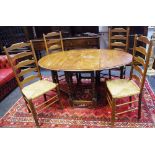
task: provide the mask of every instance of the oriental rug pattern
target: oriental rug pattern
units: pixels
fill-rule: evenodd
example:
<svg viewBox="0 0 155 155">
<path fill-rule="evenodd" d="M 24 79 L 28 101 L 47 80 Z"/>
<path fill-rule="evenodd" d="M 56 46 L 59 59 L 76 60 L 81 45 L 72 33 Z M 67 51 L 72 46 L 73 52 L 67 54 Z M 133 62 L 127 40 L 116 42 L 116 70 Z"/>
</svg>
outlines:
<svg viewBox="0 0 155 155">
<path fill-rule="evenodd" d="M 105 99 L 105 84 L 103 80 L 98 89 L 100 95 L 100 99 L 97 106 L 94 108 L 82 107 L 84 108 L 75 108 L 71 107 L 68 101 L 68 97 L 65 93 L 61 93 L 61 101 L 64 105 L 64 109 L 59 108 L 59 104 L 54 104 L 46 109 L 38 115 L 40 124 L 42 128 L 106 128 L 111 127 L 110 124 L 111 110 Z M 147 80 L 146 80 L 144 89 L 143 93 L 142 104 L 142 115 L 139 121 L 137 119 L 137 111 L 131 112 L 124 114 L 120 115 L 117 119 L 115 125 L 116 128 L 151 128 L 155 127 L 154 123 L 155 121 L 155 95 L 150 86 Z M 0 127 L 4 127 L 25 128 L 31 128 L 35 127 L 34 121 L 31 115 L 27 110 L 22 96 L 13 106 L 0 120 Z M 91 96 L 89 91 L 87 89 L 84 93 L 81 88 L 79 93 L 78 91 L 78 96 L 87 98 Z M 40 104 L 44 97 L 40 97 L 33 102 L 36 104 Z M 89 81 L 85 80 L 83 85 L 89 85 Z M 62 87 L 66 87 L 66 84 L 62 82 Z"/>
</svg>

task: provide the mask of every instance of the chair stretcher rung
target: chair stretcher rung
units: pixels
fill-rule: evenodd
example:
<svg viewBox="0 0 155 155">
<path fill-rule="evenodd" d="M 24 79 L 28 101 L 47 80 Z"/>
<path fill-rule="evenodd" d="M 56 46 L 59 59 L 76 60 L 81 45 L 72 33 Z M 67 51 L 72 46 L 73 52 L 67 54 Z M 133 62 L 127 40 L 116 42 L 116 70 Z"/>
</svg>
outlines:
<svg viewBox="0 0 155 155">
<path fill-rule="evenodd" d="M 136 102 L 138 102 L 138 100 L 134 100 L 134 101 L 123 103 L 115 106 L 118 107 L 122 106 Z"/>
<path fill-rule="evenodd" d="M 63 79 L 59 79 L 59 81 L 65 80 L 65 78 L 61 78 Z"/>
<path fill-rule="evenodd" d="M 35 107 L 38 108 L 45 104 L 49 102 L 56 97 L 58 97 L 58 95 L 56 95 L 54 96 L 48 100 L 41 104 L 37 106 Z"/>
<path fill-rule="evenodd" d="M 45 94 L 45 95 L 51 97 L 51 95 L 46 93 Z M 56 92 L 56 90 L 52 89 L 54 90 L 49 90 L 55 92 Z"/>
<path fill-rule="evenodd" d="M 42 108 L 43 109 L 38 110 L 38 113 L 47 108 L 53 104 L 58 101 L 58 99 L 54 101 Z"/>
<path fill-rule="evenodd" d="M 139 108 L 135 108 L 133 109 L 128 110 L 121 112 L 115 114 L 117 115 L 124 114 L 125 113 L 137 110 Z"/>
<path fill-rule="evenodd" d="M 81 103 L 89 103 L 93 101 L 91 100 L 87 100 L 89 101 L 83 100 L 73 100 L 73 103 L 79 104 L 78 103 L 80 104 Z"/>
<path fill-rule="evenodd" d="M 45 102 L 37 106 L 36 106 L 36 109 L 39 109 L 39 110 L 36 111 L 39 112 L 50 106 L 51 105 L 54 103 L 58 101 L 58 95 L 56 95 L 55 96 Z M 54 101 L 53 102 L 50 102 L 52 100 L 57 97 L 57 99 Z M 41 109 L 39 109 L 40 107 Z M 42 108 L 41 108 L 42 107 Z"/>
</svg>

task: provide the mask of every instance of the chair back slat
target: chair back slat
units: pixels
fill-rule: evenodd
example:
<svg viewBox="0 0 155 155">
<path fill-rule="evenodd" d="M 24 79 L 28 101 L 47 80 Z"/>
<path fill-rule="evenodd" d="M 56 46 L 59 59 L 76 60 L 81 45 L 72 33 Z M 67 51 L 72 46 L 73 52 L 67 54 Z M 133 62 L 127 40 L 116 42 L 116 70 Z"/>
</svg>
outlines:
<svg viewBox="0 0 155 155">
<path fill-rule="evenodd" d="M 114 28 L 110 30 L 112 31 L 110 32 L 127 32 L 127 30 L 123 28 Z"/>
<path fill-rule="evenodd" d="M 30 46 L 30 43 L 19 42 L 21 43 L 17 43 L 12 45 L 8 48 L 8 51 L 10 51 L 14 50 L 19 49 L 23 50 L 25 47 Z"/>
<path fill-rule="evenodd" d="M 135 64 L 136 62 L 144 66 L 142 67 L 145 67 L 145 60 L 144 59 L 140 57 L 134 56 L 134 60 Z"/>
<path fill-rule="evenodd" d="M 19 62 L 15 67 L 15 69 L 18 69 L 22 67 L 28 67 L 26 66 L 34 63 L 35 63 L 35 60 L 26 60 Z"/>
<path fill-rule="evenodd" d="M 132 67 L 130 73 L 130 79 L 134 79 L 133 78 L 139 83 L 140 91 L 142 92 L 143 89 L 146 76 L 146 74 L 148 66 L 151 53 L 152 49 L 152 41 L 149 40 L 146 36 L 142 36 L 142 35 L 138 37 L 138 35 L 135 35 L 134 39 L 133 56 Z M 145 48 L 141 46 L 138 46 L 138 44 L 139 42 L 146 45 L 144 46 L 149 48 Z M 140 52 L 144 57 L 137 56 L 137 52 Z M 139 74 L 139 76 L 135 73 L 138 72 Z M 142 67 L 139 66 L 142 65 Z"/>
<path fill-rule="evenodd" d="M 114 39 L 119 40 L 126 40 L 128 38 L 126 36 L 122 35 L 113 35 L 111 38 L 111 40 L 116 40 Z"/>
<path fill-rule="evenodd" d="M 61 48 L 62 50 L 61 45 L 53 45 L 48 48 L 50 52 L 51 50 L 55 51 L 53 50 L 57 51 L 55 50 L 61 50 Z"/>
<path fill-rule="evenodd" d="M 146 44 L 150 44 L 150 43 L 149 39 L 145 36 L 140 35 L 142 36 L 140 36 L 136 39 Z"/>
<path fill-rule="evenodd" d="M 55 43 L 56 44 L 50 43 L 47 42 L 47 47 L 50 48 L 54 47 L 58 47 L 62 48 L 60 44 L 60 40 L 59 42 Z"/>
<path fill-rule="evenodd" d="M 53 37 L 60 36 L 60 33 L 58 32 L 51 32 L 47 34 L 46 33 L 46 37 Z"/>
<path fill-rule="evenodd" d="M 29 43 L 22 43 L 24 42 L 14 44 L 8 48 L 4 47 L 4 50 L 7 56 L 12 68 L 15 75 L 15 77 L 20 88 L 22 91 L 22 89 L 27 82 L 27 84 L 36 78 L 42 79 L 38 65 L 37 60 L 34 49 L 32 42 L 31 40 Z M 9 52 L 14 49 L 18 50 L 19 53 L 15 55 L 11 56 L 10 56 Z M 15 64 L 12 62 L 15 60 L 17 60 L 17 63 Z M 29 75 L 31 76 L 27 77 Z M 24 50 L 27 49 L 29 50 Z M 25 75 L 27 74 L 27 76 Z"/>
<path fill-rule="evenodd" d="M 23 86 L 27 83 L 29 83 L 37 78 L 39 78 L 39 74 L 37 75 L 32 75 L 25 78 L 24 79 L 21 83 L 22 87 Z"/>
<path fill-rule="evenodd" d="M 24 75 L 29 73 L 33 71 L 35 71 L 36 73 L 37 69 L 36 67 L 34 68 L 27 68 L 22 70 L 18 75 L 18 77 L 24 76 Z"/>
<path fill-rule="evenodd" d="M 60 40 L 58 39 L 54 39 L 53 40 L 49 40 L 48 39 L 47 44 L 49 48 L 50 46 L 60 44 Z"/>
<path fill-rule="evenodd" d="M 122 51 L 124 51 L 124 49 L 118 47 L 117 49 L 117 47 L 112 49 Z"/>
<path fill-rule="evenodd" d="M 63 40 L 62 41 L 62 36 L 61 32 L 52 32 L 47 34 L 45 34 L 47 35 L 43 34 L 44 44 L 45 42 L 46 53 L 49 54 L 51 52 L 55 51 L 59 49 L 60 51 L 64 51 Z"/>
<path fill-rule="evenodd" d="M 133 74 L 132 75 L 132 79 L 135 80 L 138 85 L 140 85 L 142 81 L 141 77 L 137 75 Z"/>
<path fill-rule="evenodd" d="M 24 51 L 21 53 L 16 54 L 13 56 L 13 60 L 15 60 L 28 56 L 32 56 L 33 54 L 33 53 L 28 51 Z"/>
<path fill-rule="evenodd" d="M 140 66 L 136 65 L 133 66 L 134 70 L 136 70 L 142 77 L 144 73 L 144 72 L 142 68 Z"/>
<path fill-rule="evenodd" d="M 110 46 L 116 46 L 119 47 L 117 46 L 121 47 L 125 47 L 127 45 L 125 43 L 121 42 L 114 42 L 110 44 L 112 45 Z"/>
<path fill-rule="evenodd" d="M 141 46 L 137 47 L 135 47 L 135 51 L 136 51 L 144 55 L 144 57 L 147 53 L 145 48 Z"/>
</svg>

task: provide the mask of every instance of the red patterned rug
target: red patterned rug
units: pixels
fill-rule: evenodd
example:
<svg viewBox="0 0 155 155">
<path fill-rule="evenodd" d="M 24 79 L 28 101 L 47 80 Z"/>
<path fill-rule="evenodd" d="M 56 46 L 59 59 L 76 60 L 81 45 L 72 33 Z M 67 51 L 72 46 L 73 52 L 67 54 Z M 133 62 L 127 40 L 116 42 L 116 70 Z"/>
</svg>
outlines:
<svg viewBox="0 0 155 155">
<path fill-rule="evenodd" d="M 46 128 L 83 128 L 105 128 L 110 127 L 110 122 L 111 110 L 109 106 L 105 100 L 104 91 L 104 82 L 101 82 L 100 87 L 97 89 L 100 95 L 100 99 L 96 108 L 74 108 L 69 105 L 67 95 L 61 92 L 61 101 L 64 106 L 64 110 L 60 109 L 58 104 L 54 104 L 48 108 L 38 115 L 41 127 Z M 129 128 L 150 128 L 155 127 L 154 123 L 155 121 L 155 95 L 152 90 L 147 80 L 146 79 L 142 101 L 142 114 L 141 119 L 137 122 L 137 111 L 124 114 L 120 115 L 116 120 L 115 127 L 122 128 L 120 127 Z M 13 106 L 0 120 L 0 127 L 7 127 L 28 128 L 35 127 L 34 121 L 32 117 L 28 112 L 25 105 L 23 98 L 20 98 Z M 87 89 L 83 93 L 81 88 L 77 96 L 82 96 L 82 98 L 90 98 L 89 92 Z M 40 97 L 34 101 L 36 105 L 37 104 L 41 103 L 44 97 Z M 84 86 L 89 85 L 86 80 Z M 62 87 L 67 87 L 63 82 Z"/>
</svg>

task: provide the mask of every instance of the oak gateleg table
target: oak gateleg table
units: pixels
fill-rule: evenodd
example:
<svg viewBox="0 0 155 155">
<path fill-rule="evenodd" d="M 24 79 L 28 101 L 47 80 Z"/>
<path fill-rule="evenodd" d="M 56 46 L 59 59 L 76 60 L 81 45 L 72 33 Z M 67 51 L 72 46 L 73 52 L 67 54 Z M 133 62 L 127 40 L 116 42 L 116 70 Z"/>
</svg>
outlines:
<svg viewBox="0 0 155 155">
<path fill-rule="evenodd" d="M 64 71 L 67 84 L 69 88 L 68 93 L 70 102 L 72 103 L 77 102 L 77 101 L 73 99 L 72 74 L 78 72 L 82 73 L 83 72 L 87 72 L 91 73 L 92 97 L 93 95 L 92 100 L 96 105 L 97 100 L 95 86 L 95 73 L 97 73 L 96 76 L 101 71 L 106 69 L 110 69 L 118 67 L 124 66 L 131 63 L 132 61 L 132 55 L 126 52 L 120 51 L 121 50 L 103 49 L 83 49 L 79 50 L 72 50 L 60 52 L 52 53 L 41 58 L 38 62 L 39 66 L 45 69 L 51 70 L 52 74 L 52 78 L 53 82 L 58 83 L 58 76 L 57 72 L 60 71 Z"/>
</svg>

